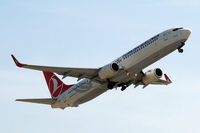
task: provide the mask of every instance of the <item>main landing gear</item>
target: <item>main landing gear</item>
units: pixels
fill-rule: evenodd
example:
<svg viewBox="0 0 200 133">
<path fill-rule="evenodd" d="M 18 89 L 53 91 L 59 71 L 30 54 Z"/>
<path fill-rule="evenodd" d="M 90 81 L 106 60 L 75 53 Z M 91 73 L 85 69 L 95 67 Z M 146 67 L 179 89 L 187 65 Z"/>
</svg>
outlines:
<svg viewBox="0 0 200 133">
<path fill-rule="evenodd" d="M 124 91 L 128 86 L 127 85 L 123 85 L 121 88 L 121 91 Z"/>
<path fill-rule="evenodd" d="M 110 82 L 109 84 L 108 82 L 107 88 L 109 89 L 113 89 L 115 85 L 115 83 Z"/>
<path fill-rule="evenodd" d="M 185 44 L 183 41 L 180 46 L 177 48 L 179 53 L 183 53 L 183 49 L 182 48 Z"/>
<path fill-rule="evenodd" d="M 107 88 L 109 89 L 113 89 L 116 84 L 116 82 L 112 82 L 108 80 Z M 120 87 L 121 87 L 121 91 L 123 91 L 129 86 L 127 84 L 123 83 L 122 83 L 117 86 Z"/>
<path fill-rule="evenodd" d="M 108 83 L 107 86 L 108 89 L 113 89 L 116 83 L 117 82 L 113 82 L 108 79 L 107 80 Z"/>
<path fill-rule="evenodd" d="M 121 91 L 123 91 L 129 86 L 127 84 L 123 83 L 121 84 L 119 84 L 118 87 L 121 87 Z"/>
</svg>

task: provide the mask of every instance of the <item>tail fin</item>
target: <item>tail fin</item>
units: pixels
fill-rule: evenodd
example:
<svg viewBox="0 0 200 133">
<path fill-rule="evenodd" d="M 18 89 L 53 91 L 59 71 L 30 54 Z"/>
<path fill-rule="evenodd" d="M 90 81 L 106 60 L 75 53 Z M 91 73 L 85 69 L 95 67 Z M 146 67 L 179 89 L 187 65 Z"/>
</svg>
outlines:
<svg viewBox="0 0 200 133">
<path fill-rule="evenodd" d="M 64 92 L 73 86 L 74 85 L 65 85 L 56 75 L 51 72 L 47 72 L 43 71 L 44 76 L 46 80 L 47 85 L 49 89 L 50 93 L 52 97 L 52 98 L 56 98 L 57 97 Z"/>
</svg>

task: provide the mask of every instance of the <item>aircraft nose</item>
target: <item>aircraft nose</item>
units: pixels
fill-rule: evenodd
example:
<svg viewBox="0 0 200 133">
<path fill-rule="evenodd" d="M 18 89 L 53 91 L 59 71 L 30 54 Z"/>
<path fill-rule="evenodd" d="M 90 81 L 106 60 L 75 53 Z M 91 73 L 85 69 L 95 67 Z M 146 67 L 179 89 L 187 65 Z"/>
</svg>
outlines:
<svg viewBox="0 0 200 133">
<path fill-rule="evenodd" d="M 191 30 L 189 29 L 184 29 L 184 36 L 187 40 L 190 35 L 191 33 Z"/>
</svg>

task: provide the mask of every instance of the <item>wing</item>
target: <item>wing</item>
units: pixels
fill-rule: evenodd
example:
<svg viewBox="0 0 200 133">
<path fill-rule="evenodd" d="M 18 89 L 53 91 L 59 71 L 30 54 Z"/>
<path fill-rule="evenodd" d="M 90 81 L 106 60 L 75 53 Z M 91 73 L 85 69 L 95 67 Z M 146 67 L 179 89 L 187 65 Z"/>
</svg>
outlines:
<svg viewBox="0 0 200 133">
<path fill-rule="evenodd" d="M 161 85 L 167 85 L 171 83 L 171 82 L 164 80 L 160 79 L 160 80 L 153 82 L 150 84 Z"/>
<path fill-rule="evenodd" d="M 141 71 L 141 72 L 136 75 L 138 75 L 136 79 L 135 77 L 133 84 L 135 85 L 135 88 L 140 85 L 143 85 L 143 88 L 147 87 L 149 84 L 145 85 L 142 81 L 142 79 L 145 75 L 143 71 Z M 164 74 L 165 80 L 161 79 L 159 79 L 156 81 L 150 83 L 150 84 L 159 85 L 167 85 L 171 83 L 172 83 L 172 82 L 166 74 Z"/>
<path fill-rule="evenodd" d="M 64 78 L 68 76 L 75 77 L 79 79 L 77 80 L 84 78 L 94 79 L 95 78 L 98 76 L 98 70 L 100 69 L 90 68 L 77 68 L 61 67 L 45 66 L 32 65 L 24 64 L 20 63 L 13 55 L 11 55 L 15 63 L 18 67 L 30 69 L 43 71 L 56 73 L 60 75 L 63 75 L 63 79 Z"/>
<path fill-rule="evenodd" d="M 44 99 L 16 99 L 16 101 L 26 102 L 37 103 L 42 104 L 46 104 L 50 105 L 54 103 L 56 100 L 57 99 L 46 98 L 42 98 Z"/>
</svg>

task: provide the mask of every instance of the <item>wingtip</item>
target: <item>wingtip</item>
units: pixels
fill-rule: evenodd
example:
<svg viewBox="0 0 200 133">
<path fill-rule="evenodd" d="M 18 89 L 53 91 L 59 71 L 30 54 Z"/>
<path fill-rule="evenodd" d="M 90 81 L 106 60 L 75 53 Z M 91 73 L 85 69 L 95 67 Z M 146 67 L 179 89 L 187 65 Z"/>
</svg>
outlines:
<svg viewBox="0 0 200 133">
<path fill-rule="evenodd" d="M 24 67 L 24 64 L 22 64 L 17 60 L 13 54 L 11 54 L 11 56 L 16 65 L 16 66 L 20 67 Z"/>
<path fill-rule="evenodd" d="M 166 81 L 170 82 L 171 84 L 172 82 L 168 76 L 166 75 L 168 74 L 164 74 Z"/>
</svg>

